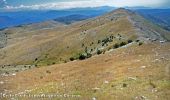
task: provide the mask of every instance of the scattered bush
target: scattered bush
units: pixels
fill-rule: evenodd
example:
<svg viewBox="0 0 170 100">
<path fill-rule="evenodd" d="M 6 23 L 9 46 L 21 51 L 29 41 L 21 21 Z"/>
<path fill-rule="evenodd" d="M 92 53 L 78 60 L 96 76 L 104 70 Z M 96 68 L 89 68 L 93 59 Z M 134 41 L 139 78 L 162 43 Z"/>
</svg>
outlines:
<svg viewBox="0 0 170 100">
<path fill-rule="evenodd" d="M 102 43 L 101 42 L 101 40 L 98 40 L 98 44 Z"/>
<path fill-rule="evenodd" d="M 35 64 L 34 66 L 37 67 L 39 65 Z"/>
<path fill-rule="evenodd" d="M 136 42 L 139 42 L 141 40 L 136 40 Z"/>
<path fill-rule="evenodd" d="M 70 57 L 70 61 L 74 61 L 76 59 L 74 57 Z"/>
<path fill-rule="evenodd" d="M 123 87 L 127 87 L 127 84 L 125 83 L 123 83 Z"/>
<path fill-rule="evenodd" d="M 120 46 L 123 46 L 127 44 L 126 42 L 122 42 L 121 41 Z"/>
<path fill-rule="evenodd" d="M 35 61 L 39 60 L 37 59 L 39 58 L 35 58 Z"/>
<path fill-rule="evenodd" d="M 87 54 L 86 58 L 88 58 L 92 57 L 92 54 L 88 53 Z"/>
<path fill-rule="evenodd" d="M 108 42 L 109 42 L 110 39 L 108 38 L 106 38 L 101 41 L 106 44 Z"/>
<path fill-rule="evenodd" d="M 82 43 L 82 47 L 84 47 L 84 43 Z"/>
<path fill-rule="evenodd" d="M 109 42 L 113 42 L 112 38 L 111 40 L 110 38 Z"/>
<path fill-rule="evenodd" d="M 97 53 L 98 55 L 102 53 L 102 51 L 101 50 L 97 50 Z"/>
<path fill-rule="evenodd" d="M 114 46 L 114 48 L 119 48 L 119 44 L 117 42 Z"/>
<path fill-rule="evenodd" d="M 31 69 L 31 66 L 29 66 L 29 69 Z"/>
<path fill-rule="evenodd" d="M 86 55 L 82 54 L 81 55 L 80 53 L 79 60 L 82 60 L 86 59 Z"/>
<path fill-rule="evenodd" d="M 128 43 L 132 43 L 133 41 L 132 40 L 128 40 Z"/>
<path fill-rule="evenodd" d="M 103 46 L 106 44 L 102 43 L 102 47 Z"/>
<path fill-rule="evenodd" d="M 144 43 L 141 42 L 139 42 L 139 46 L 140 46 Z"/>
</svg>

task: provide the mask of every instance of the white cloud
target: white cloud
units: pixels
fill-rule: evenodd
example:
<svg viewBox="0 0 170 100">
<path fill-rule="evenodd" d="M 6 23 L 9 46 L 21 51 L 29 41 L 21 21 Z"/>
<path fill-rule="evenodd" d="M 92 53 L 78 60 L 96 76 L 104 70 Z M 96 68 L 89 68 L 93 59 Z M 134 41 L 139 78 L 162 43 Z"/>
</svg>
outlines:
<svg viewBox="0 0 170 100">
<path fill-rule="evenodd" d="M 168 0 L 85 0 L 81 1 L 75 1 L 59 2 L 47 3 L 43 4 L 27 6 L 28 5 L 12 6 L 6 6 L 6 9 L 64 9 L 80 7 L 90 7 L 107 6 L 121 7 L 126 6 L 141 6 L 154 7 L 158 7 L 162 4 L 166 2 Z M 4 0 L 5 2 L 7 1 L 5 0 Z"/>
<path fill-rule="evenodd" d="M 28 6 L 24 5 L 16 6 L 17 7 L 13 6 L 6 6 L 7 9 L 65 9 L 69 8 L 82 7 L 92 7 L 103 6 L 103 3 L 108 3 L 103 0 L 97 0 L 99 1 L 93 0 L 89 0 L 87 1 L 77 1 L 63 2 L 46 3 L 44 4 L 34 5 Z"/>
<path fill-rule="evenodd" d="M 6 4 L 7 4 L 7 1 L 5 0 L 1 0 Z"/>
</svg>

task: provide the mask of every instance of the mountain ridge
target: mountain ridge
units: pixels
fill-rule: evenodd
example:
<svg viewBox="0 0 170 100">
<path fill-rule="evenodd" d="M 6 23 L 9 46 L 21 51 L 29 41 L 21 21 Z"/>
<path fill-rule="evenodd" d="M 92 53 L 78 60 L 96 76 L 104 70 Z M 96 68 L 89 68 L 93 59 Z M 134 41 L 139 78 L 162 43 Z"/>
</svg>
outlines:
<svg viewBox="0 0 170 100">
<path fill-rule="evenodd" d="M 7 35 L 7 44 L 0 49 L 0 76 L 1 83 L 0 92 L 7 95 L 14 94 L 16 99 L 33 99 L 29 97 L 22 97 L 22 95 L 50 95 L 59 94 L 61 97 L 53 97 L 52 99 L 88 100 L 124 100 L 126 97 L 126 100 L 142 100 L 146 99 L 157 100 L 169 100 L 170 87 L 169 76 L 170 44 L 168 40 L 169 32 L 146 20 L 141 16 L 135 13 L 125 9 L 118 9 L 107 14 L 67 25 L 52 21 L 44 23 L 34 24 L 19 27 L 11 28 L 1 31 L 0 32 Z M 74 97 L 67 97 L 69 98 L 62 97 L 62 94 L 74 95 Z M 41 29 L 42 27 L 46 27 L 52 25 L 51 29 Z M 58 27 L 53 27 L 54 24 Z M 5 97 L 1 99 L 6 99 Z"/>
<path fill-rule="evenodd" d="M 79 53 L 83 53 L 86 47 L 81 47 L 82 44 L 87 45 L 88 50 L 89 49 L 94 49 L 93 53 L 94 51 L 95 53 L 97 49 L 101 48 L 105 49 L 110 48 L 113 43 L 120 42 L 129 41 L 127 40 L 132 40 L 134 41 L 138 39 L 144 42 L 146 42 L 149 40 L 156 41 L 154 40 L 161 41 L 165 41 L 169 39 L 169 32 L 164 30 L 161 28 L 148 21 L 141 16 L 132 11 L 121 8 L 120 8 L 102 16 L 97 17 L 78 22 L 68 25 L 62 25 L 61 24 L 59 28 L 55 28 L 33 31 L 28 31 L 29 34 L 26 35 L 22 33 L 22 26 L 20 29 L 16 28 L 16 30 L 10 29 L 4 32 L 8 33 L 10 38 L 5 49 L 10 52 L 9 48 L 13 48 L 24 49 L 23 54 L 17 56 L 25 56 L 25 54 L 29 54 L 26 58 L 22 59 L 18 59 L 17 63 L 21 63 L 22 62 L 27 63 L 24 61 L 29 61 L 30 65 L 31 63 L 35 64 L 38 62 L 33 59 L 39 58 L 39 63 L 42 63 L 42 65 L 47 62 L 55 63 L 68 61 L 71 56 L 78 56 Z M 115 38 L 111 44 L 106 44 L 110 46 L 104 46 L 104 47 L 99 44 L 96 44 L 97 41 L 113 35 Z M 22 41 L 26 43 L 36 43 L 34 44 L 28 44 L 28 47 L 24 47 L 26 46 L 21 42 L 19 41 Z M 95 42 L 94 46 L 90 46 L 90 42 Z M 122 40 L 119 40 L 117 35 L 121 35 L 120 36 Z M 7 62 L 4 58 L 1 62 Z M 30 48 L 30 53 L 26 50 Z M 58 48 L 54 45 L 57 45 L 61 48 Z M 46 55 L 50 56 L 46 58 L 45 55 Z M 57 55 L 60 58 L 56 58 Z M 13 59 L 17 59 L 12 57 L 11 57 Z M 8 57 L 5 59 L 9 59 Z M 49 51 L 49 54 L 45 54 L 48 53 Z M 14 55 L 9 54 L 12 56 Z M 28 56 L 31 55 L 32 57 Z M 28 59 L 29 57 L 30 61 Z M 75 37 L 77 36 L 78 38 Z M 39 41 L 36 40 L 38 39 Z M 58 53 L 61 52 L 60 54 Z"/>
</svg>

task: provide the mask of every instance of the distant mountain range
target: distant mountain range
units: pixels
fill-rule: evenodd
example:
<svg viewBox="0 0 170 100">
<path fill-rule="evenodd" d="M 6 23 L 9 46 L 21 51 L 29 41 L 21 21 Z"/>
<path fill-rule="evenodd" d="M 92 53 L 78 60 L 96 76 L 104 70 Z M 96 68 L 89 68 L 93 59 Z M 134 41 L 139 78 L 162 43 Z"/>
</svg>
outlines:
<svg viewBox="0 0 170 100">
<path fill-rule="evenodd" d="M 76 14 L 76 20 L 78 17 L 77 15 L 80 15 L 81 17 L 79 20 L 82 19 L 82 15 L 83 17 L 84 15 L 83 19 L 88 19 L 86 18 L 98 16 L 108 12 L 114 9 L 113 7 L 97 7 L 95 8 L 78 8 L 63 10 L 51 10 L 47 11 L 38 10 L 24 11 L 20 11 L 4 12 L 0 12 L 0 29 L 8 27 L 11 27 L 24 24 L 27 24 L 41 22 L 54 19 L 58 20 L 58 17 L 60 21 L 64 19 L 62 18 L 61 20 L 61 17 L 69 16 L 72 15 L 72 17 L 75 17 Z"/>
<path fill-rule="evenodd" d="M 135 10 L 146 18 L 159 25 L 165 29 L 168 30 L 170 30 L 170 9 L 137 9 L 139 10 Z"/>
<path fill-rule="evenodd" d="M 69 24 L 76 21 L 79 21 L 94 17 L 98 16 L 111 11 L 115 9 L 114 7 L 102 6 L 104 7 L 86 8 L 77 8 L 62 10 L 45 10 L 47 11 L 39 10 L 21 11 L 2 12 L 1 10 L 0 15 L 0 29 L 26 24 L 36 23 L 45 21 L 50 20 L 54 20 L 62 23 Z M 125 8 L 131 9 L 137 12 L 154 23 L 159 25 L 165 29 L 168 30 L 170 30 L 170 9 L 154 9 L 142 7 L 127 7 Z"/>
</svg>

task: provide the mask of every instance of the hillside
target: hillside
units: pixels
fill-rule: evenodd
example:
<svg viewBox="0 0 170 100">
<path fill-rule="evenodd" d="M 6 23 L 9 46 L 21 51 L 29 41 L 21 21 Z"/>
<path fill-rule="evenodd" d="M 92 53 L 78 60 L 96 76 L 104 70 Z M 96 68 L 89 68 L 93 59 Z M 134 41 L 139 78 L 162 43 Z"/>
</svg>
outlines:
<svg viewBox="0 0 170 100">
<path fill-rule="evenodd" d="M 164 30 L 161 28 L 151 23 L 135 13 L 123 9 L 119 9 L 119 10 L 106 14 L 102 16 L 75 23 L 67 26 L 65 25 L 59 25 L 59 28 L 51 28 L 43 29 L 38 30 L 34 29 L 34 25 L 16 28 L 7 29 L 0 33 L 7 33 L 7 42 L 6 46 L 1 50 L 2 60 L 0 60 L 0 65 L 19 64 L 26 64 L 33 65 L 31 64 L 41 65 L 50 65 L 56 63 L 68 62 L 71 57 L 76 57 L 80 54 L 85 53 L 85 51 L 95 54 L 99 48 L 100 49 L 107 50 L 108 48 L 112 48 L 114 44 L 123 42 L 127 42 L 129 40 L 135 41 L 135 40 L 139 39 L 143 41 L 147 39 L 154 40 L 162 40 L 166 39 L 169 40 L 170 38 L 169 32 Z M 104 45 L 101 41 L 110 37 L 114 38 L 110 42 L 105 41 Z M 25 27 L 31 27 L 26 29 Z"/>
<path fill-rule="evenodd" d="M 2 93 L 23 94 L 57 94 L 55 93 L 79 96 L 81 97 L 72 97 L 68 98 L 58 97 L 52 99 L 87 100 L 106 100 L 110 99 L 117 100 L 124 100 L 125 97 L 128 100 L 169 100 L 170 74 L 170 42 L 169 44 L 170 36 L 170 32 L 152 23 L 136 13 L 125 9 L 121 8 L 103 15 L 67 25 L 62 24 L 54 21 L 46 22 L 48 24 L 33 24 L 6 29 L 0 32 L 2 34 L 6 34 L 6 44 L 1 47 L 0 52 L 0 74 L 1 86 L 0 90 Z M 22 100 L 24 97 L 14 97 Z M 51 26 L 47 28 L 41 28 L 43 27 Z"/>
</svg>

